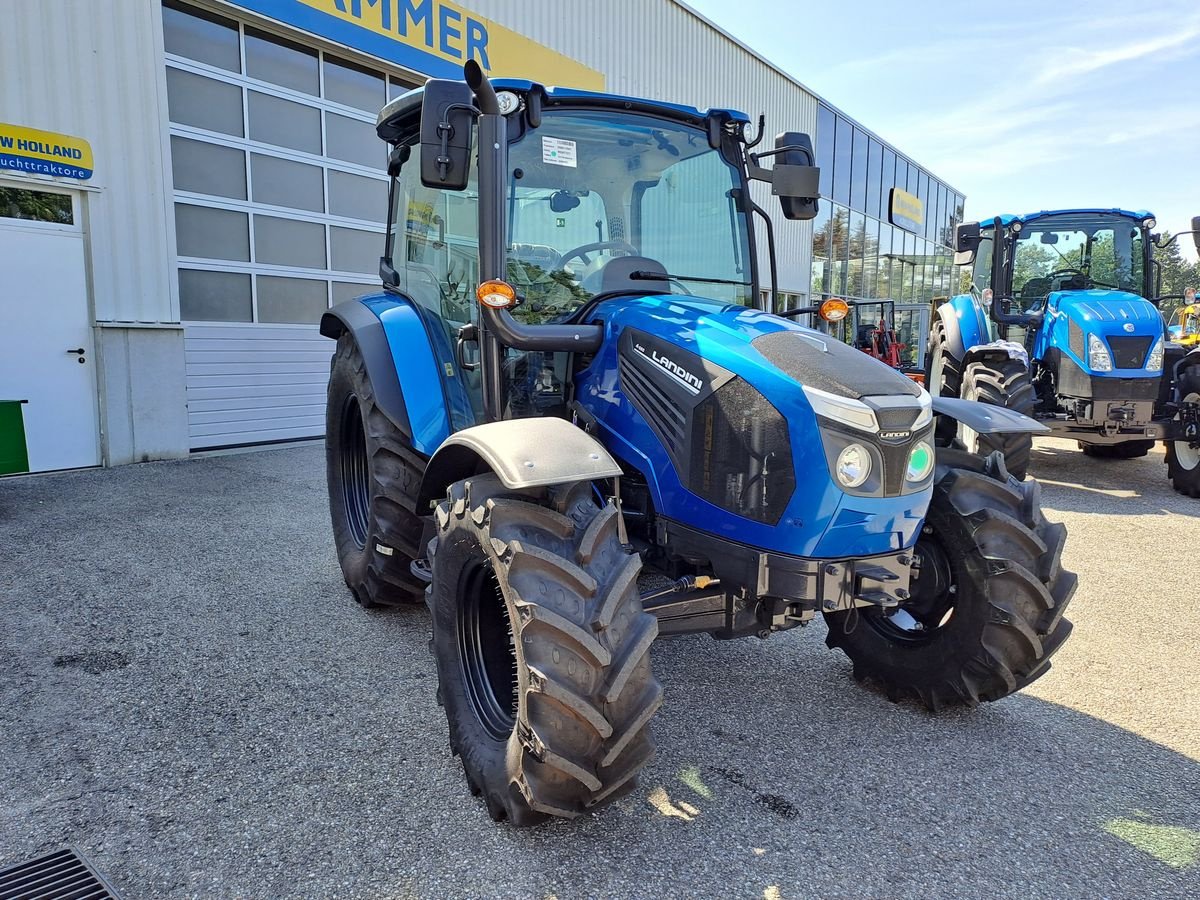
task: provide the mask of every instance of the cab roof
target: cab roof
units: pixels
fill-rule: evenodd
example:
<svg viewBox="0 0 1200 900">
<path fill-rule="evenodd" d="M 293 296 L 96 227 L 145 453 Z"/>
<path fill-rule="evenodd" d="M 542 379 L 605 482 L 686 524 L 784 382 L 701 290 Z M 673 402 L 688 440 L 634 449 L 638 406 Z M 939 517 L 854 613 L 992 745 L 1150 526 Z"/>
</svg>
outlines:
<svg viewBox="0 0 1200 900">
<path fill-rule="evenodd" d="M 1045 210 L 1021 215 L 1003 214 L 999 215 L 1002 226 L 1006 227 L 1014 222 L 1019 222 L 1024 225 L 1045 217 L 1060 215 L 1083 214 L 1094 214 L 1098 213 L 1113 214 L 1139 221 L 1154 217 L 1152 213 L 1146 210 L 1133 211 L 1117 208 L 1079 208 L 1075 209 Z M 995 217 L 989 217 L 979 221 L 981 229 L 992 228 Z"/>
<path fill-rule="evenodd" d="M 499 78 L 491 80 L 495 90 L 527 94 L 536 91 L 543 94 L 547 105 L 589 106 L 624 109 L 699 124 L 715 115 L 720 115 L 733 122 L 749 123 L 750 119 L 744 112 L 724 108 L 700 109 L 696 107 L 656 100 L 563 87 L 545 86 L 529 80 Z M 394 121 L 419 113 L 425 87 L 418 87 L 392 100 L 382 108 L 377 119 L 377 127 L 388 121 Z"/>
</svg>

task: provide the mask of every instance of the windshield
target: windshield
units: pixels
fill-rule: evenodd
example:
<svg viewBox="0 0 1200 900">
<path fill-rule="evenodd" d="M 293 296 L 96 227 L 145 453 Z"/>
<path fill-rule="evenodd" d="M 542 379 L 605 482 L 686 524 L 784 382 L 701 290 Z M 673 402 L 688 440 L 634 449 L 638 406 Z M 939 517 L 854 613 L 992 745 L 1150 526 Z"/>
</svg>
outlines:
<svg viewBox="0 0 1200 900">
<path fill-rule="evenodd" d="M 525 300 L 513 314 L 530 323 L 564 318 L 597 294 L 619 287 L 637 286 L 613 277 L 617 270 L 639 272 L 637 265 L 615 267 L 606 280 L 606 268 L 618 257 L 635 256 L 660 264 L 670 277 L 671 290 L 746 305 L 754 298 L 746 216 L 740 205 L 741 183 L 739 170 L 709 145 L 705 131 L 647 116 L 614 111 L 547 111 L 539 128 L 527 130 L 509 149 L 509 278 Z"/>
<path fill-rule="evenodd" d="M 1143 290 L 1144 264 L 1143 234 L 1139 223 L 1123 216 L 1099 213 L 1055 215 L 1037 219 L 1025 226 L 1015 243 L 1012 283 L 1013 296 L 1026 307 L 1041 303 L 1051 291 L 1096 288 L 1110 288 L 1139 293 Z"/>
</svg>

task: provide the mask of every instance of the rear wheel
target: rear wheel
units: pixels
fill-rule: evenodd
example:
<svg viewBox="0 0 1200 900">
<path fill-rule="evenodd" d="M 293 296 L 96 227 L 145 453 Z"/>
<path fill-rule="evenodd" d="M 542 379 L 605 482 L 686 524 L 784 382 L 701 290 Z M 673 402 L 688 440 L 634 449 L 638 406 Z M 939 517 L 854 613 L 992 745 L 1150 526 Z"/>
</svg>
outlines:
<svg viewBox="0 0 1200 900">
<path fill-rule="evenodd" d="M 1187 496 L 1200 498 L 1200 434 L 1196 434 L 1189 440 L 1166 442 L 1166 460 L 1168 467 L 1168 475 L 1176 491 Z M 1185 370 L 1181 378 L 1180 387 L 1181 398 L 1185 404 L 1191 404 L 1194 411 L 1196 405 L 1200 405 L 1200 366 L 1191 366 Z"/>
<path fill-rule="evenodd" d="M 424 587 L 411 573 L 410 565 L 417 556 L 424 525 L 414 509 L 424 465 L 407 438 L 378 408 L 360 351 L 351 334 L 341 335 L 332 362 L 326 413 L 326 454 L 329 503 L 336 548 L 344 579 L 357 601 L 365 607 L 420 601 Z"/>
<path fill-rule="evenodd" d="M 482 795 L 492 818 L 530 826 L 551 817 L 572 817 L 621 796 L 633 787 L 636 774 L 654 755 L 647 724 L 662 702 L 662 690 L 651 671 L 648 652 L 657 632 L 657 619 L 642 610 L 637 581 L 641 566 L 638 555 L 626 553 L 617 536 L 618 511 L 611 504 L 598 508 L 589 483 L 520 492 L 506 490 L 494 475 L 482 475 L 454 484 L 437 511 L 437 535 L 431 546 L 433 581 L 429 589 L 439 684 L 438 695 L 447 715 L 452 752 L 460 756 L 471 792 Z"/>
<path fill-rule="evenodd" d="M 962 384 L 962 398 L 996 406 L 1004 407 L 1031 417 L 1035 413 L 1036 397 L 1028 369 L 1018 360 L 1006 358 L 1002 360 L 975 360 L 965 367 Z M 1002 452 L 1008 472 L 1019 480 L 1024 479 L 1028 470 L 1032 448 L 1032 435 L 1027 432 L 1014 433 L 980 434 L 960 423 L 958 427 L 958 438 L 964 449 L 983 457 L 997 451 Z"/>
<path fill-rule="evenodd" d="M 1079 446 L 1085 455 L 1093 458 L 1119 460 L 1127 460 L 1146 456 L 1154 446 L 1155 441 L 1135 440 L 1111 445 L 1093 445 L 1080 442 Z"/>
<path fill-rule="evenodd" d="M 1066 527 L 1047 523 L 1041 512 L 1037 482 L 1020 482 L 1008 475 L 998 453 L 985 459 L 960 451 L 939 448 L 934 494 L 917 547 L 910 602 L 895 610 L 865 608 L 826 615 L 829 647 L 843 649 L 853 662 L 855 678 L 875 680 L 893 700 L 916 696 L 931 709 L 997 700 L 1028 685 L 1049 670 L 1051 656 L 1069 636 L 1072 626 L 1062 615 L 1075 590 L 1076 576 L 1060 567 Z"/>
<path fill-rule="evenodd" d="M 961 363 L 949 352 L 945 324 L 940 319 L 932 325 L 927 352 L 926 384 L 929 392 L 935 396 L 959 398 L 962 386 L 962 374 Z M 947 446 L 953 442 L 956 436 L 956 422 L 948 416 L 939 416 L 936 421 L 936 436 L 938 443 Z"/>
</svg>

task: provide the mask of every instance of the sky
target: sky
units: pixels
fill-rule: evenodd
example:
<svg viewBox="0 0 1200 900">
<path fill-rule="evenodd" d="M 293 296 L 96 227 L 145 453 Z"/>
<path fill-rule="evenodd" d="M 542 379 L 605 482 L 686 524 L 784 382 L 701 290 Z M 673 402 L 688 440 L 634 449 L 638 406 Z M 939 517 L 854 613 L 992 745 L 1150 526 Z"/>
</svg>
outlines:
<svg viewBox="0 0 1200 900">
<path fill-rule="evenodd" d="M 1152 210 L 1161 230 L 1184 231 L 1200 212 L 1200 1 L 1162 0 L 1147 5 L 1128 0 L 1005 0 L 1001 3 L 924 0 L 845 0 L 836 3 L 790 0 L 685 0 L 688 4 L 967 196 L 967 220 L 1050 208 L 1111 207 Z M 1197 256 L 1190 237 L 1181 238 L 1186 258 Z"/>
</svg>

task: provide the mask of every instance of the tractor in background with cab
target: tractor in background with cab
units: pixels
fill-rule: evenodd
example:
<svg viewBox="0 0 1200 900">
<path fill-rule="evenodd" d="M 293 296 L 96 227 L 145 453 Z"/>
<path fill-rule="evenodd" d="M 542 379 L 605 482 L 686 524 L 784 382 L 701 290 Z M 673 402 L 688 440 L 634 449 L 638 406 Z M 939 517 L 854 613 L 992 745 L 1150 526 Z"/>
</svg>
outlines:
<svg viewBox="0 0 1200 900">
<path fill-rule="evenodd" d="M 1044 519 L 1036 485 L 1013 480 L 998 453 L 987 458 L 932 446 L 936 418 L 955 416 L 979 430 L 1039 428 L 1024 416 L 937 398 L 873 358 L 756 306 L 765 277 L 776 294 L 771 220 L 753 198 L 752 183 L 767 183 L 788 220 L 815 216 L 819 181 L 808 136 L 785 132 L 766 150 L 743 113 L 487 78 L 470 62 L 463 81 L 433 80 L 382 108 L 376 132 L 389 146 L 390 201 L 379 292 L 334 306 L 322 319 L 321 333 L 336 341 L 327 404 L 327 476 L 334 539 L 345 582 L 362 606 L 425 600 L 431 611 L 438 694 L 468 786 L 495 819 L 521 825 L 588 812 L 627 792 L 653 752 L 649 726 L 663 699 L 649 656 L 659 635 L 768 636 L 825 617 L 829 645 L 846 651 L 857 677 L 875 681 L 893 698 L 915 697 L 931 708 L 1001 699 L 1042 676 L 1072 628 L 1063 615 L 1076 581 L 1060 564 L 1066 529 Z M 660 575 L 657 589 L 643 590 L 642 572 Z"/>
<path fill-rule="evenodd" d="M 927 386 L 935 395 L 973 400 L 1035 417 L 1054 435 L 1074 439 L 1086 455 L 1109 460 L 1144 457 L 1157 441 L 1165 441 L 1169 479 L 1179 493 L 1200 498 L 1200 350 L 1172 343 L 1159 312 L 1153 253 L 1155 220 L 1149 212 L 1117 209 L 1079 209 L 1040 212 L 959 225 L 956 232 L 956 264 L 972 266 L 969 290 L 938 307 L 931 329 L 926 364 Z M 1032 433 L 981 434 L 967 424 L 942 421 L 938 441 L 980 453 L 1003 452 L 1010 473 L 1023 478 L 1031 461 Z M 1200 248 L 1200 219 L 1194 219 L 1192 232 Z"/>
</svg>

